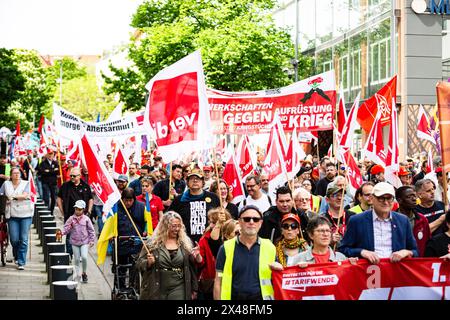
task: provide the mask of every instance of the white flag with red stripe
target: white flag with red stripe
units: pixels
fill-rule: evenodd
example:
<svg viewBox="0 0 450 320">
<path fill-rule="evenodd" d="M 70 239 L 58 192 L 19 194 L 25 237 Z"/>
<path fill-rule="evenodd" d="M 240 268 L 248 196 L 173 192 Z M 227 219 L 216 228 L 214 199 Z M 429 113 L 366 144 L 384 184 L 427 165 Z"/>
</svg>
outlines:
<svg viewBox="0 0 450 320">
<path fill-rule="evenodd" d="M 233 196 L 233 203 L 237 203 L 241 201 L 245 198 L 245 194 L 243 188 L 242 181 L 238 171 L 234 155 L 231 155 L 228 161 L 225 166 L 222 178 L 228 185 Z"/>
<path fill-rule="evenodd" d="M 399 158 L 398 137 L 398 115 L 394 97 L 393 96 L 391 115 L 390 131 L 389 142 L 386 159 L 385 180 L 390 183 L 395 187 L 398 188 L 403 185 L 397 174 L 399 170 L 399 163 L 398 156 Z"/>
<path fill-rule="evenodd" d="M 298 139 L 296 126 L 295 126 L 291 136 L 290 143 L 284 158 L 286 166 L 287 175 L 289 180 L 294 179 L 301 167 L 301 160 L 305 159 L 306 155 Z"/>
<path fill-rule="evenodd" d="M 359 168 L 352 154 L 349 149 L 346 149 L 346 150 L 343 155 L 344 162 L 347 168 L 347 176 L 349 184 L 351 195 L 355 195 L 357 189 L 360 187 L 363 182 L 362 176 Z"/>
<path fill-rule="evenodd" d="M 431 149 L 428 150 L 427 165 L 427 173 L 432 172 L 434 172 L 435 169 L 434 168 L 433 159 Z"/>
<path fill-rule="evenodd" d="M 30 200 L 33 205 L 36 204 L 37 199 L 37 195 L 36 186 L 34 180 L 33 174 L 30 169 L 28 176 L 29 190 L 30 196 Z"/>
<path fill-rule="evenodd" d="M 160 154 L 166 163 L 181 158 L 185 154 L 211 148 L 213 144 L 213 138 L 210 115 L 200 51 L 195 51 L 172 65 L 162 70 L 155 75 L 146 86 L 149 96 L 145 111 L 144 124 L 155 140 Z"/>
<path fill-rule="evenodd" d="M 241 175 L 242 179 L 245 179 L 249 175 L 253 173 L 256 167 L 255 162 L 253 156 L 254 154 L 251 149 L 249 139 L 247 135 L 243 135 L 241 139 L 236 150 L 236 161 L 238 165 Z"/>
<path fill-rule="evenodd" d="M 341 136 L 338 147 L 337 156 L 338 160 L 344 163 L 345 162 L 344 158 L 344 154 L 346 150 L 351 149 L 353 142 L 354 135 L 354 131 L 358 128 L 359 125 L 357 121 L 357 113 L 359 105 L 360 94 L 359 92 L 350 110 L 346 121 L 343 127 Z"/>
<path fill-rule="evenodd" d="M 82 159 L 88 170 L 88 183 L 93 189 L 96 194 L 104 204 L 103 208 L 103 212 L 109 212 L 115 203 L 119 202 L 121 195 L 116 185 L 107 170 L 103 162 L 99 160 L 97 155 L 94 151 L 90 142 L 84 131 L 81 139 L 80 148 Z"/>
<path fill-rule="evenodd" d="M 425 111 L 422 105 L 420 105 L 418 117 L 417 130 L 417 136 L 422 139 L 428 140 L 434 144 L 436 144 L 436 142 L 432 135 L 430 126 L 427 115 L 426 116 Z"/>
<path fill-rule="evenodd" d="M 386 163 L 386 155 L 383 140 L 381 121 L 381 113 L 379 110 L 370 132 L 367 139 L 365 146 L 363 150 L 363 157 L 367 158 L 375 163 L 385 167 Z"/>
<path fill-rule="evenodd" d="M 262 172 L 268 175 L 269 185 L 269 190 L 276 190 L 280 186 L 284 184 L 287 180 L 287 175 L 283 152 L 281 147 L 279 138 L 277 136 L 275 123 L 273 123 L 271 130 L 275 132 L 270 133 L 271 140 L 268 141 L 268 144 L 266 156 L 262 170 Z"/>
</svg>

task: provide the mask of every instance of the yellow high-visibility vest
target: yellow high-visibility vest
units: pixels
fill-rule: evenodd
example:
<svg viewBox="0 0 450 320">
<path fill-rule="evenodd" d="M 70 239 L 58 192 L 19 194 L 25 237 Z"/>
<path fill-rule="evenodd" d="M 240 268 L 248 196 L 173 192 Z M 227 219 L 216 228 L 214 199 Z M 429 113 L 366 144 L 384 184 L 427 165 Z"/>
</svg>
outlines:
<svg viewBox="0 0 450 320">
<path fill-rule="evenodd" d="M 264 300 L 274 300 L 274 292 L 271 280 L 271 269 L 269 268 L 269 264 L 275 262 L 276 252 L 275 247 L 269 239 L 264 239 L 260 238 L 259 267 L 259 276 L 261 293 Z M 232 282 L 232 270 L 234 254 L 237 239 L 231 239 L 224 242 L 224 246 L 226 258 L 222 277 L 221 296 L 221 300 L 231 300 Z"/>
</svg>

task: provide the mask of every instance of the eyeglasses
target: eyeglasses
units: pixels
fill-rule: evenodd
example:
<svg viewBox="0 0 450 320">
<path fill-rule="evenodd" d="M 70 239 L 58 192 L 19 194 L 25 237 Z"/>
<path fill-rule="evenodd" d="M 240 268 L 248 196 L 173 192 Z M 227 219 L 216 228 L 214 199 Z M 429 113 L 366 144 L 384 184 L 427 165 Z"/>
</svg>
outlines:
<svg viewBox="0 0 450 320">
<path fill-rule="evenodd" d="M 376 197 L 378 201 L 383 202 L 392 202 L 394 201 L 394 197 L 392 196 L 382 197 L 384 196 L 379 197 L 375 196 L 375 199 Z"/>
<path fill-rule="evenodd" d="M 74 177 L 81 176 L 79 174 L 77 175 L 70 175 L 71 178 L 76 178 Z"/>
<path fill-rule="evenodd" d="M 257 185 L 255 184 L 253 185 L 246 185 L 246 188 L 253 188 Z"/>
<path fill-rule="evenodd" d="M 307 198 L 299 198 L 295 200 L 297 200 L 303 202 L 307 202 L 311 199 Z"/>
<path fill-rule="evenodd" d="M 256 222 L 254 223 L 258 223 L 261 220 L 263 219 L 259 217 L 244 217 L 242 218 L 241 218 L 244 222 L 249 223 L 251 221 Z"/>
<path fill-rule="evenodd" d="M 298 229 L 299 225 L 296 223 L 290 223 L 292 224 L 285 223 L 284 225 L 283 223 L 281 227 L 285 230 L 288 230 L 290 227 L 293 231 L 294 230 Z"/>
<path fill-rule="evenodd" d="M 330 234 L 331 232 L 331 230 L 329 229 L 317 229 L 313 231 L 323 234 Z"/>
</svg>

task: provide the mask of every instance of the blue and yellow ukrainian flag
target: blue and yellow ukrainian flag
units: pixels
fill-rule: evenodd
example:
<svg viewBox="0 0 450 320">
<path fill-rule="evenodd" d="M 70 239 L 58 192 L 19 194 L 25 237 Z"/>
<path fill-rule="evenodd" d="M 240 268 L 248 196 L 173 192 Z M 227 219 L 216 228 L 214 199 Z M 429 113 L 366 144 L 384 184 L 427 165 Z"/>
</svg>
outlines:
<svg viewBox="0 0 450 320">
<path fill-rule="evenodd" d="M 146 222 L 146 231 L 148 235 L 149 236 L 153 234 L 153 226 L 151 212 L 149 200 L 149 195 L 150 194 L 146 193 L 146 198 L 144 214 L 144 218 Z"/>
<path fill-rule="evenodd" d="M 101 233 L 97 243 L 97 264 L 99 265 L 104 263 L 106 257 L 109 241 L 112 237 L 117 237 L 118 233 L 117 218 L 118 206 L 117 202 L 111 209 L 106 216 L 106 219 Z"/>
</svg>

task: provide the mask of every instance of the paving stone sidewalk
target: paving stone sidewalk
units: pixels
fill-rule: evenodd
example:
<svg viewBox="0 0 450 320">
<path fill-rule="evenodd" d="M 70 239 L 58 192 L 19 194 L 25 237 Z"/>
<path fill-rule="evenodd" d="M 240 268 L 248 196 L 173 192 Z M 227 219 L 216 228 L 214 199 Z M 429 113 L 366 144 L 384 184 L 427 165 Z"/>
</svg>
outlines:
<svg viewBox="0 0 450 320">
<path fill-rule="evenodd" d="M 13 262 L 7 263 L 5 267 L 0 266 L 0 300 L 50 300 L 50 286 L 47 282 L 47 275 L 42 251 L 36 230 L 32 224 L 29 250 L 27 257 L 27 263 L 24 270 L 18 270 L 16 265 Z M 78 296 L 78 300 L 111 300 L 111 291 L 112 277 L 109 256 L 104 266 L 100 267 L 96 265 L 96 245 L 89 249 L 87 274 L 88 276 L 88 283 L 79 283 L 77 288 Z M 54 211 L 58 228 L 62 228 L 63 224 L 63 219 L 56 207 Z M 9 245 L 8 250 L 7 259 L 12 259 L 12 249 Z"/>
</svg>

